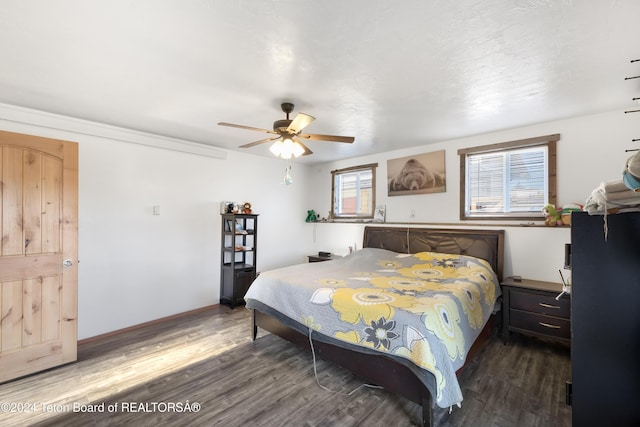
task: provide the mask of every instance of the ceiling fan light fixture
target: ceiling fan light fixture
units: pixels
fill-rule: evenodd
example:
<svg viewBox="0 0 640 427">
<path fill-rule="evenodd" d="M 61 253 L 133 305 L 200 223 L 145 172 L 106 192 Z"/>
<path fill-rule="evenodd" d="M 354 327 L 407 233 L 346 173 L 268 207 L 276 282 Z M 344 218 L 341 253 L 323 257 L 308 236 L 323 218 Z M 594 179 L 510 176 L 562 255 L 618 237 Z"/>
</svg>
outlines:
<svg viewBox="0 0 640 427">
<path fill-rule="evenodd" d="M 269 149 L 276 157 L 280 157 L 287 159 L 304 155 L 309 155 L 314 153 L 304 144 L 303 140 L 320 140 L 347 143 L 354 143 L 354 137 L 332 135 L 301 133 L 301 131 L 314 121 L 314 117 L 304 113 L 298 113 L 292 121 L 289 117 L 295 106 L 291 103 L 285 102 L 280 105 L 287 118 L 283 120 L 276 120 L 273 124 L 273 130 L 266 129 L 224 122 L 219 122 L 218 125 L 261 132 L 276 135 L 271 137 L 241 145 L 240 148 L 249 148 L 263 143 L 275 141 Z M 295 140 L 292 138 L 301 138 Z"/>
<path fill-rule="evenodd" d="M 299 144 L 291 139 L 286 137 L 281 140 L 276 141 L 270 148 L 270 150 L 275 156 L 280 157 L 284 159 L 290 159 L 292 156 L 297 158 L 302 155 L 305 151 L 303 147 Z"/>
<path fill-rule="evenodd" d="M 282 149 L 282 140 L 279 140 L 274 143 L 274 145 L 273 143 L 269 149 L 276 157 L 279 157 L 281 155 Z"/>
</svg>

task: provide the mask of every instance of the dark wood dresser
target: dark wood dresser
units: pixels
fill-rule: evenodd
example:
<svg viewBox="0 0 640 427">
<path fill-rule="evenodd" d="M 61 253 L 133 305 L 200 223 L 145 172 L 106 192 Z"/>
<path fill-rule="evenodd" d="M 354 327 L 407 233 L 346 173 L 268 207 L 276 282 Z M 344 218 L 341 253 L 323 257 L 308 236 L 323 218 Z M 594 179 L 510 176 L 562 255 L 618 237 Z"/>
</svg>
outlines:
<svg viewBox="0 0 640 427">
<path fill-rule="evenodd" d="M 570 345 L 571 331 L 571 322 L 570 317 L 571 307 L 571 300 L 566 294 L 556 301 L 556 297 L 562 292 L 562 285 L 558 283 L 524 279 L 517 281 L 512 277 L 508 277 L 501 282 L 503 294 L 503 342 L 508 342 L 510 332 L 516 332 Z"/>
</svg>

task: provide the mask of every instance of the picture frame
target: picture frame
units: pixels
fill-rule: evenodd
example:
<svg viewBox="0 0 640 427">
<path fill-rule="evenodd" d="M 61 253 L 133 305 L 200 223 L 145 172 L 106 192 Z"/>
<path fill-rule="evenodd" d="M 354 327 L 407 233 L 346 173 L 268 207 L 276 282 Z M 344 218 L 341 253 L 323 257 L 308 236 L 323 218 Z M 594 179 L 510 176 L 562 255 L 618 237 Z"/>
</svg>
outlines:
<svg viewBox="0 0 640 427">
<path fill-rule="evenodd" d="M 388 196 L 394 196 L 437 193 L 446 191 L 445 149 L 437 151 L 387 160 L 387 180 Z"/>
<path fill-rule="evenodd" d="M 386 205 L 377 205 L 374 212 L 374 217 L 372 221 L 374 222 L 381 223 L 385 222 L 386 212 Z"/>
<path fill-rule="evenodd" d="M 220 201 L 220 213 L 222 214 L 229 213 L 228 208 L 229 204 L 233 205 L 233 202 L 226 201 L 222 201 L 221 203 Z"/>
</svg>

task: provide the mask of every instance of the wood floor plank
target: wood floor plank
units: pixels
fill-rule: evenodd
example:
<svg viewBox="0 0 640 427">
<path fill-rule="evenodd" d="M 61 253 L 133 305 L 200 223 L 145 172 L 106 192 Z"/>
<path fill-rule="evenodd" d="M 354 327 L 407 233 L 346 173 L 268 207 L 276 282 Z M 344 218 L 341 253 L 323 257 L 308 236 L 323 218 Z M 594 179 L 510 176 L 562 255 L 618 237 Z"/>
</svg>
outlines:
<svg viewBox="0 0 640 427">
<path fill-rule="evenodd" d="M 0 401 L 12 405 L 29 404 L 28 411 L 0 411 L 0 425 L 85 426 L 234 426 L 409 426 L 414 425 L 420 413 L 418 406 L 384 390 L 360 387 L 362 380 L 336 365 L 317 359 L 318 380 L 332 392 L 319 388 L 313 370 L 313 361 L 310 354 L 275 336 L 261 331 L 256 342 L 250 339 L 250 314 L 245 308 L 219 307 L 79 344 L 77 362 L 0 385 Z M 459 377 L 464 398 L 461 408 L 434 410 L 434 421 L 441 426 L 571 426 L 571 410 L 564 403 L 564 382 L 570 378 L 569 349 L 533 339 L 514 335 L 507 347 L 495 336 Z M 80 405 L 104 406 L 104 412 L 84 413 L 72 411 Z M 200 404 L 199 411 L 169 410 L 167 405 Z"/>
</svg>

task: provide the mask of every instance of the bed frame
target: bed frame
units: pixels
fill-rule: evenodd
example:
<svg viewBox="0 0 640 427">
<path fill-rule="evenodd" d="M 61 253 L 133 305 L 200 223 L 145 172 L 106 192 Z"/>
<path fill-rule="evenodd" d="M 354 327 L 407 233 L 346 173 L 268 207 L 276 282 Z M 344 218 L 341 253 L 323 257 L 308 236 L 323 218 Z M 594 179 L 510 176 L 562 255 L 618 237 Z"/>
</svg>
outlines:
<svg viewBox="0 0 640 427">
<path fill-rule="evenodd" d="M 504 250 L 504 230 L 483 230 L 366 226 L 364 232 L 363 247 L 381 248 L 401 253 L 414 253 L 426 251 L 467 255 L 483 258 L 489 262 L 498 276 L 502 281 Z M 433 426 L 433 401 L 430 391 L 408 366 L 382 354 L 374 354 L 350 350 L 314 339 L 314 350 L 319 357 L 337 364 L 347 369 L 369 382 L 383 387 L 388 390 L 422 406 L 422 426 Z M 309 336 L 285 325 L 276 317 L 254 308 L 252 335 L 256 340 L 258 326 L 310 351 Z M 497 322 L 493 315 L 470 350 L 466 360 L 469 361 L 495 331 Z"/>
</svg>

